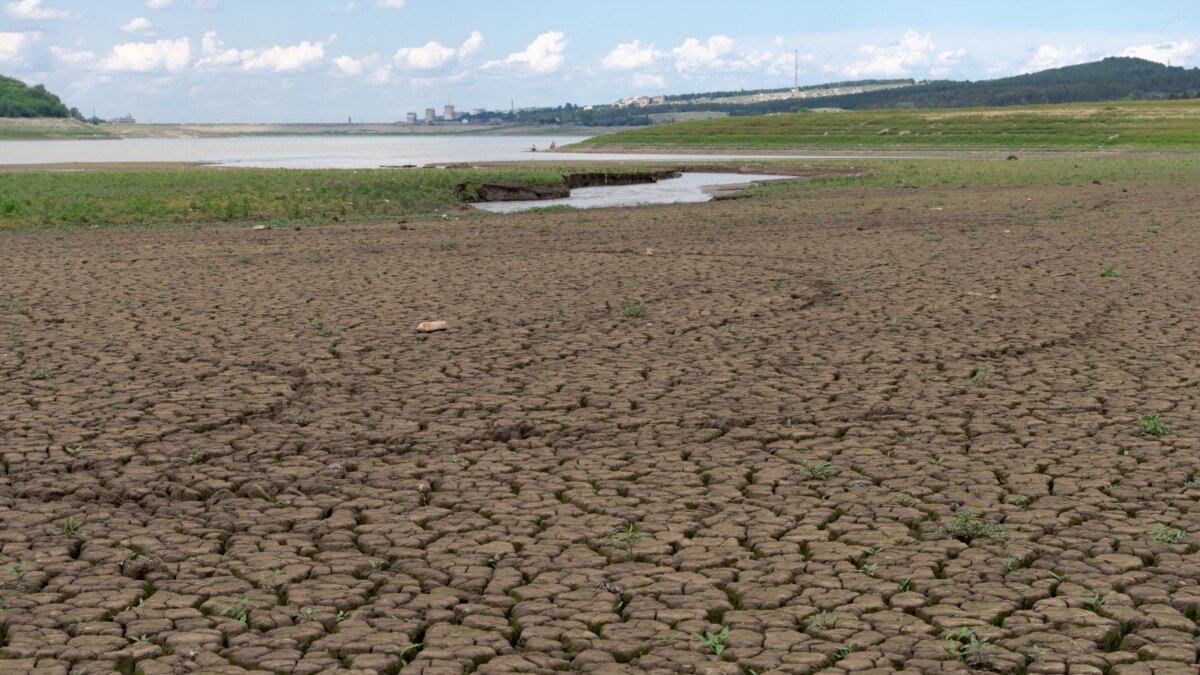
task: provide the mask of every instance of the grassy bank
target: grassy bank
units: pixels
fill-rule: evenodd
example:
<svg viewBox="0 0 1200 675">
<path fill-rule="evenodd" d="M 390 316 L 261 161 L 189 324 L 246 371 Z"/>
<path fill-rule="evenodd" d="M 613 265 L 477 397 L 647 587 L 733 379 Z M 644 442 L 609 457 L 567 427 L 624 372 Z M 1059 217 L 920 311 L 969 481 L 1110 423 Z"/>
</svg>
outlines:
<svg viewBox="0 0 1200 675">
<path fill-rule="evenodd" d="M 107 128 L 84 123 L 71 118 L 0 118 L 0 141 L 9 140 L 107 139 L 114 138 Z"/>
<path fill-rule="evenodd" d="M 785 151 L 808 150 L 998 149 L 1200 151 L 1200 100 L 1185 100 L 957 109 L 901 109 L 720 118 L 641 128 L 589 139 L 572 148 L 603 150 L 644 150 L 661 149 Z"/>
<path fill-rule="evenodd" d="M 514 184 L 556 184 L 562 181 L 561 173 L 540 169 L 339 170 L 218 169 L 204 168 L 160 171 L 98 171 L 63 173 L 0 173 L 0 228 L 180 224 L 233 222 L 330 222 L 336 220 L 377 220 L 438 211 L 459 205 L 454 186 L 469 181 Z"/>
</svg>

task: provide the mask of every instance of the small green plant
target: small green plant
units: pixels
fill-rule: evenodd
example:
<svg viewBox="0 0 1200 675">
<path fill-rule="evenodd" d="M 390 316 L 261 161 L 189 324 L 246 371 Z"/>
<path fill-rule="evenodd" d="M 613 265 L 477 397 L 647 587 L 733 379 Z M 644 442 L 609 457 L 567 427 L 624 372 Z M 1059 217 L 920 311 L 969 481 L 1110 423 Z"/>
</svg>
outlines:
<svg viewBox="0 0 1200 675">
<path fill-rule="evenodd" d="M 997 544 L 1003 544 L 1008 542 L 1008 536 L 1003 525 L 985 522 L 975 513 L 970 508 L 956 512 L 950 523 L 943 524 L 939 529 L 954 539 L 967 543 L 978 537 L 984 537 Z"/>
<path fill-rule="evenodd" d="M 299 623 L 303 623 L 313 621 L 315 620 L 315 609 L 309 607 L 295 613 L 292 617 Z"/>
<path fill-rule="evenodd" d="M 389 570 L 390 564 L 387 560 L 379 559 L 371 559 L 368 561 L 373 571 L 384 571 Z"/>
<path fill-rule="evenodd" d="M 994 365 L 990 364 L 983 364 L 976 367 L 972 372 L 969 378 L 970 382 L 973 386 L 982 386 L 987 385 L 996 369 Z"/>
<path fill-rule="evenodd" d="M 1167 424 L 1162 421 L 1160 413 L 1156 411 L 1151 411 L 1150 413 L 1140 416 L 1135 423 L 1138 428 L 1141 435 L 1159 437 L 1169 434 L 1172 430 Z"/>
<path fill-rule="evenodd" d="M 834 660 L 835 662 L 843 660 L 849 656 L 849 655 L 857 650 L 857 645 L 854 643 L 848 643 L 839 647 L 834 653 Z"/>
<path fill-rule="evenodd" d="M 710 232 L 705 234 L 705 241 L 711 244 L 719 243 L 719 238 L 713 233 Z"/>
<path fill-rule="evenodd" d="M 944 631 L 943 638 L 951 642 L 945 649 L 947 656 L 956 661 L 964 663 L 974 668 L 991 669 L 998 665 L 994 657 L 990 655 L 991 646 L 986 638 L 979 638 L 972 629 L 964 628 Z"/>
<path fill-rule="evenodd" d="M 1100 276 L 1103 278 L 1116 278 L 1124 276 L 1124 272 L 1118 269 L 1114 265 L 1108 264 L 1101 265 Z"/>
<path fill-rule="evenodd" d="M 86 456 L 86 449 L 82 446 L 77 446 L 69 447 L 65 446 L 63 449 L 66 454 L 74 459 L 84 459 Z"/>
<path fill-rule="evenodd" d="M 246 595 L 227 605 L 219 605 L 218 610 L 220 616 L 225 617 L 232 618 L 240 622 L 249 624 L 249 613 L 253 608 L 250 604 L 250 597 Z"/>
<path fill-rule="evenodd" d="M 729 636 L 730 631 L 728 626 L 724 625 L 719 632 L 714 633 L 712 632 L 696 633 L 692 635 L 715 656 L 721 656 L 725 649 L 725 643 Z"/>
<path fill-rule="evenodd" d="M 454 240 L 452 239 L 442 242 L 439 247 L 441 251 L 451 251 L 459 249 L 459 244 Z"/>
<path fill-rule="evenodd" d="M 341 623 L 345 621 L 353 619 L 357 616 L 357 612 L 344 610 L 339 610 L 335 616 L 335 623 Z"/>
<path fill-rule="evenodd" d="M 328 337 L 334 334 L 334 329 L 330 326 L 329 326 L 319 315 L 308 318 L 308 325 L 315 330 L 320 337 Z"/>
<path fill-rule="evenodd" d="M 206 459 L 206 455 L 201 451 L 192 451 L 187 454 L 186 459 L 187 463 L 192 464 L 202 463 Z"/>
<path fill-rule="evenodd" d="M 15 348 L 24 347 L 26 343 L 22 333 L 16 326 L 11 326 L 6 329 L 5 334 L 6 339 L 10 347 Z"/>
<path fill-rule="evenodd" d="M 486 561 L 486 565 L 490 568 L 495 569 L 499 563 L 504 557 L 503 554 L 496 553 L 490 556 Z"/>
<path fill-rule="evenodd" d="M 774 277 L 771 281 L 771 285 L 773 290 L 777 291 L 781 290 L 787 281 L 787 277 L 780 276 Z"/>
<path fill-rule="evenodd" d="M 929 464 L 935 466 L 939 466 L 943 465 L 945 460 L 943 457 L 938 456 L 933 458 L 929 461 Z"/>
<path fill-rule="evenodd" d="M 325 262 L 326 258 L 318 252 L 313 252 L 308 255 L 307 262 L 316 264 Z"/>
<path fill-rule="evenodd" d="M 834 475 L 831 462 L 825 461 L 814 461 L 802 463 L 799 473 L 800 480 L 824 480 Z"/>
<path fill-rule="evenodd" d="M 1186 530 L 1170 527 L 1164 524 L 1160 523 L 1154 526 L 1149 532 L 1149 538 L 1156 542 L 1167 544 L 1178 544 L 1188 533 Z"/>
<path fill-rule="evenodd" d="M 84 534 L 84 529 L 82 523 L 77 520 L 74 516 L 69 516 L 61 523 L 59 531 L 61 535 L 68 537 L 82 537 Z"/>
<path fill-rule="evenodd" d="M 243 264 L 248 264 L 252 262 L 252 257 L 248 254 L 240 254 L 237 259 L 238 263 Z"/>
<path fill-rule="evenodd" d="M 899 592 L 904 593 L 912 591 L 913 587 L 912 583 L 911 578 L 906 578 L 898 583 L 897 587 Z"/>
<path fill-rule="evenodd" d="M 633 549 L 645 539 L 645 535 L 637 530 L 635 523 L 629 523 L 626 528 L 617 530 L 608 535 L 610 544 L 615 548 L 621 549 L 625 550 L 628 555 L 632 555 Z"/>
<path fill-rule="evenodd" d="M 864 564 L 857 568 L 856 571 L 866 576 L 874 578 L 879 567 L 879 563 L 872 563 L 868 564 Z"/>
<path fill-rule="evenodd" d="M 31 373 L 31 377 L 36 380 L 48 380 L 55 374 L 59 366 L 56 364 L 50 363 L 37 366 Z"/>
<path fill-rule="evenodd" d="M 644 315 L 648 308 L 648 303 L 643 299 L 639 299 L 634 301 L 623 300 L 620 305 L 619 314 L 624 317 L 640 317 Z"/>
<path fill-rule="evenodd" d="M 399 660 L 397 665 L 401 669 L 408 665 L 410 656 L 421 649 L 425 643 L 421 642 L 400 646 L 392 646 L 383 651 L 386 654 L 397 656 Z"/>
<path fill-rule="evenodd" d="M 931 314 L 935 314 L 939 312 L 940 308 L 938 304 L 934 303 L 930 303 L 926 308 L 926 312 Z"/>
<path fill-rule="evenodd" d="M 1097 592 L 1090 598 L 1085 598 L 1083 601 L 1083 606 L 1089 610 L 1096 611 L 1104 605 L 1107 600 L 1107 596 Z"/>
<path fill-rule="evenodd" d="M 290 411 L 283 416 L 283 421 L 292 424 L 303 427 L 309 425 L 312 421 L 311 417 L 306 413 L 302 411 Z"/>
</svg>

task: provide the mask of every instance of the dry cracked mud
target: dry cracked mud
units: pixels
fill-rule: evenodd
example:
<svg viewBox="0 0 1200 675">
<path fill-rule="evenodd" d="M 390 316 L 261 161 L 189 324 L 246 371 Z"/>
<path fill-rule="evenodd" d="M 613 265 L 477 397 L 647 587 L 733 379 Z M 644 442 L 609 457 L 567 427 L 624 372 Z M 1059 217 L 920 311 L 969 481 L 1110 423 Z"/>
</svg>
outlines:
<svg viewBox="0 0 1200 675">
<path fill-rule="evenodd" d="M 1200 197 L 1194 190 L 1136 182 L 1044 188 L 831 189 L 709 204 L 483 217 L 459 212 L 444 220 L 299 229 L 189 229 L 0 234 L 0 524 L 0 671 L 7 673 L 636 673 L 994 672 L 1196 674 L 1200 609 L 1200 449 L 1197 445 Z M 1171 432 L 1144 436 L 1136 421 L 1154 410 Z M 416 323 L 444 318 L 450 330 L 419 336 Z"/>
</svg>

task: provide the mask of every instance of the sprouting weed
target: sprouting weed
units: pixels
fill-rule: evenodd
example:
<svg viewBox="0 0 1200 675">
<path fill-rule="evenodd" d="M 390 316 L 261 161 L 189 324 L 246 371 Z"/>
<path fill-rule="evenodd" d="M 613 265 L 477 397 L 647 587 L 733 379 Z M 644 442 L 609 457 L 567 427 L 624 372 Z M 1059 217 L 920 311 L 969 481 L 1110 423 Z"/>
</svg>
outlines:
<svg viewBox="0 0 1200 675">
<path fill-rule="evenodd" d="M 711 632 L 697 633 L 692 635 L 705 647 L 710 650 L 713 655 L 717 656 L 721 656 L 725 649 L 725 644 L 730 634 L 729 627 L 725 624 L 720 631 L 715 633 Z"/>
</svg>

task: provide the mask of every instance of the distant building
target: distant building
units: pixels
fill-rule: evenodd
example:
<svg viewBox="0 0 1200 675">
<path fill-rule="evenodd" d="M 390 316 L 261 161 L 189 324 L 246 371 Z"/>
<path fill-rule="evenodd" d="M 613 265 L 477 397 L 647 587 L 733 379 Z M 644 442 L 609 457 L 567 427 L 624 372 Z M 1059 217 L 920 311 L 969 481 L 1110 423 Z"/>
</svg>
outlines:
<svg viewBox="0 0 1200 675">
<path fill-rule="evenodd" d="M 424 120 L 426 124 L 433 124 L 436 120 L 436 112 L 434 108 L 425 108 L 425 118 Z"/>
<path fill-rule="evenodd" d="M 474 116 L 478 116 L 482 115 L 485 111 L 485 109 L 481 108 L 475 108 L 471 110 L 471 115 Z"/>
<path fill-rule="evenodd" d="M 406 123 L 409 125 L 417 125 L 417 112 L 407 112 Z"/>
<path fill-rule="evenodd" d="M 444 107 L 443 117 L 443 121 L 450 122 L 454 121 L 456 119 L 455 110 L 454 106 L 449 104 Z"/>
<path fill-rule="evenodd" d="M 135 124 L 136 120 L 131 114 L 127 113 L 127 114 L 123 116 L 110 119 L 108 122 L 112 124 Z"/>
</svg>

